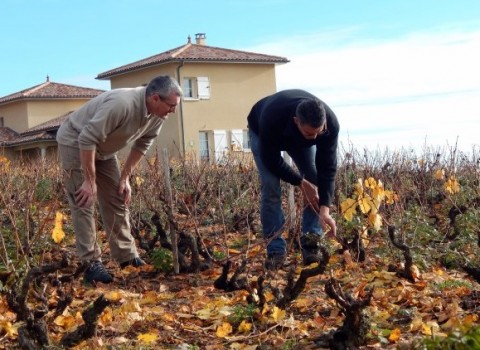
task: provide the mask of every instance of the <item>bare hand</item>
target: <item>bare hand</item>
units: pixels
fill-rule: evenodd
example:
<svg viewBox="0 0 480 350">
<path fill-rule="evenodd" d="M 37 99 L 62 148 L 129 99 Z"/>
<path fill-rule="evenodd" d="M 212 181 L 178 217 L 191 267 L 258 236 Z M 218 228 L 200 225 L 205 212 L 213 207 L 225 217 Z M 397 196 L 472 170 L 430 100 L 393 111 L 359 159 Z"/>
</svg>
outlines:
<svg viewBox="0 0 480 350">
<path fill-rule="evenodd" d="M 118 192 L 119 194 L 124 196 L 124 203 L 126 206 L 130 205 L 131 201 L 131 187 L 128 178 L 124 179 L 121 179 L 119 184 L 119 188 Z"/>
<path fill-rule="evenodd" d="M 332 218 L 329 212 L 329 208 L 326 206 L 321 206 L 320 208 L 319 219 L 326 236 L 332 239 L 336 238 L 336 230 L 337 232 L 336 224 L 335 220 Z"/>
<path fill-rule="evenodd" d="M 85 180 L 82 184 L 80 188 L 75 192 L 75 200 L 77 205 L 81 207 L 89 207 L 93 204 L 96 199 L 97 192 L 97 188 L 95 182 L 93 182 Z"/>
</svg>

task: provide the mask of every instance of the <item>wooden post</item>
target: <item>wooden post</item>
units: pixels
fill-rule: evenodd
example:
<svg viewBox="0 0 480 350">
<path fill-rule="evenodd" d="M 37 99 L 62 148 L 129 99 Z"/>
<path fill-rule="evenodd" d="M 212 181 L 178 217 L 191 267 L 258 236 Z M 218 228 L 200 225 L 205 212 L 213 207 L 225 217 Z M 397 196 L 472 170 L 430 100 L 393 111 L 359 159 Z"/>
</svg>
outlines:
<svg viewBox="0 0 480 350">
<path fill-rule="evenodd" d="M 179 272 L 178 253 L 177 234 L 175 228 L 173 224 L 173 199 L 171 186 L 170 175 L 169 155 L 168 151 L 165 147 L 163 150 L 163 158 L 164 172 L 165 186 L 167 205 L 167 214 L 169 222 L 170 232 L 170 236 L 172 247 L 172 256 L 174 271 L 177 275 Z"/>
</svg>

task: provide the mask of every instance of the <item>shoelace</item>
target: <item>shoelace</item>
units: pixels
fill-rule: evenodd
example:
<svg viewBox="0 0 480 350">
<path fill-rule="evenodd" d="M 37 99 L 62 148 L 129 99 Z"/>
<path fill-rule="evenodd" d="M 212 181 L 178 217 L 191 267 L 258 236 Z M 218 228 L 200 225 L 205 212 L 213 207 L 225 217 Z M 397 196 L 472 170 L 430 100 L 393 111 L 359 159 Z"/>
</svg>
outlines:
<svg viewBox="0 0 480 350">
<path fill-rule="evenodd" d="M 94 272 L 98 272 L 107 273 L 107 272 L 102 263 L 97 261 L 98 262 L 94 262 L 90 267 L 90 271 Z"/>
</svg>

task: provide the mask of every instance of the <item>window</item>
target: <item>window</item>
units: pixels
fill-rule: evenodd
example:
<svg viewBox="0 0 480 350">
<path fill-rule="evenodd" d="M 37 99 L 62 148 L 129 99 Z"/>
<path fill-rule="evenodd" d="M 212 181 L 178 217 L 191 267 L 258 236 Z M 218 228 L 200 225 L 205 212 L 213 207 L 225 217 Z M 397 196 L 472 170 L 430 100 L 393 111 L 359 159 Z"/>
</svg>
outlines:
<svg viewBox="0 0 480 350">
<path fill-rule="evenodd" d="M 204 161 L 209 161 L 210 157 L 209 156 L 209 148 L 208 137 L 208 133 L 204 131 L 200 131 L 199 134 L 199 149 L 200 159 Z"/>
<path fill-rule="evenodd" d="M 185 98 L 193 98 L 194 96 L 193 86 L 193 82 L 192 78 L 184 78 L 183 83 L 183 94 Z"/>
<path fill-rule="evenodd" d="M 0 127 L 4 127 L 4 117 L 0 117 Z"/>
<path fill-rule="evenodd" d="M 189 99 L 210 99 L 210 85 L 208 77 L 185 77 L 183 80 L 183 92 L 184 98 Z"/>
</svg>

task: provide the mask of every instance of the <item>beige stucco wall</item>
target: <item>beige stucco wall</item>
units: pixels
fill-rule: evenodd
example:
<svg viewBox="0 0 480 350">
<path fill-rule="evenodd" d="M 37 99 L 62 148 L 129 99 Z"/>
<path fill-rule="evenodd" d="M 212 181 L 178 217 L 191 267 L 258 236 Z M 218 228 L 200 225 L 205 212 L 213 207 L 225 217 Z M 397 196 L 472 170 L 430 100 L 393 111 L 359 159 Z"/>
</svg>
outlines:
<svg viewBox="0 0 480 350">
<path fill-rule="evenodd" d="M 20 132 L 25 130 L 28 128 L 27 113 L 27 106 L 25 102 L 12 102 L 4 105 L 0 105 L 0 117 L 4 117 L 4 126 L 10 128 L 15 131 Z"/>
<path fill-rule="evenodd" d="M 30 128 L 65 114 L 68 112 L 76 110 L 91 99 L 88 99 L 61 99 L 43 100 L 45 99 L 38 100 L 28 101 L 28 127 Z"/>
<path fill-rule="evenodd" d="M 4 117 L 4 126 L 9 127 L 19 133 L 23 132 L 28 129 L 65 114 L 66 113 L 75 110 L 91 99 L 54 99 L 50 100 L 42 99 L 37 100 L 22 100 L 9 103 L 0 106 L 0 117 Z"/>
<path fill-rule="evenodd" d="M 259 99 L 276 91 L 275 69 L 274 65 L 234 64 L 195 64 L 185 66 L 181 71 L 181 78 L 188 77 L 205 76 L 209 78 L 210 88 L 210 98 L 197 100 L 183 99 L 184 135 L 186 151 L 198 153 L 199 131 L 227 130 L 238 129 L 247 130 L 246 118 L 252 106 Z"/>
</svg>

